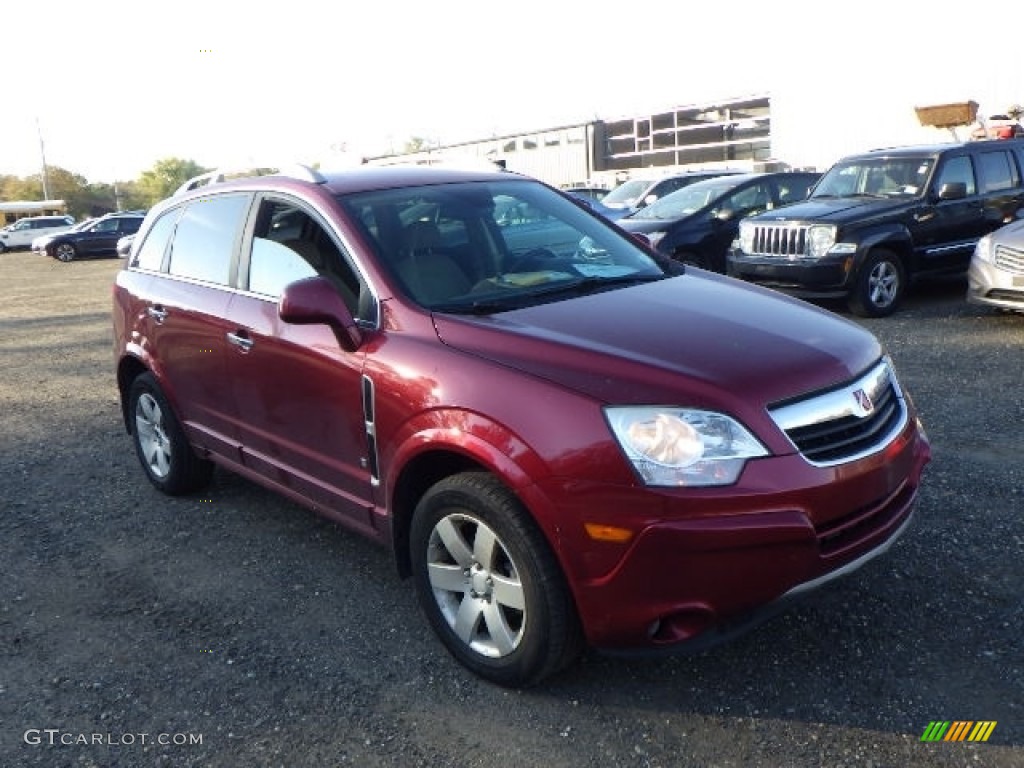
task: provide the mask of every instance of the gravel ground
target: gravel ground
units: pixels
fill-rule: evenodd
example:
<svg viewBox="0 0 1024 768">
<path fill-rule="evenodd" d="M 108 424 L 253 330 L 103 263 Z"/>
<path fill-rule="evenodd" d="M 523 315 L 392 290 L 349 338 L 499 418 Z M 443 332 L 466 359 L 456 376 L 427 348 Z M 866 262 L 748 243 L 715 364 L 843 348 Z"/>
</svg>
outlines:
<svg viewBox="0 0 1024 768">
<path fill-rule="evenodd" d="M 962 281 L 920 287 L 897 317 L 865 323 L 884 340 L 921 411 L 935 449 L 913 526 L 890 553 L 730 645 L 698 655 L 628 661 L 593 654 L 543 687 L 519 693 L 494 687 L 469 675 L 446 654 L 417 610 L 411 584 L 398 580 L 388 553 L 237 477 L 220 472 L 203 497 L 165 499 L 146 483 L 118 417 L 109 316 L 110 282 L 121 262 L 105 260 L 64 264 L 22 252 L 0 255 L 0 573 L 0 766 L 478 767 L 533 766 L 1024 766 L 1024 528 L 1024 318 L 965 305 Z M 994 720 L 998 723 L 987 743 L 921 743 L 920 736 L 932 720 Z"/>
</svg>

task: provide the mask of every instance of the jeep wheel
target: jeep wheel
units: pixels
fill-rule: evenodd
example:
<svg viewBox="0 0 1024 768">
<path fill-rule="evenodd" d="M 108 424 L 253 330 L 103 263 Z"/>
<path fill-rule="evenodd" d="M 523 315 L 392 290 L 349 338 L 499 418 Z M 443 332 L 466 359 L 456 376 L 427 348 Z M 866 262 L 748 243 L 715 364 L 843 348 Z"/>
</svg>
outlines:
<svg viewBox="0 0 1024 768">
<path fill-rule="evenodd" d="M 494 477 L 485 473 L 464 473 L 440 481 L 425 494 L 416 507 L 410 533 L 411 555 L 416 591 L 423 610 L 441 641 L 458 661 L 483 678 L 504 686 L 529 686 L 570 664 L 582 649 L 582 636 L 569 590 L 550 547 L 518 500 Z"/>
<path fill-rule="evenodd" d="M 132 435 L 138 458 L 150 482 L 165 494 L 178 495 L 198 489 L 209 483 L 214 465 L 194 454 L 173 411 L 152 375 L 146 372 L 132 382 L 129 394 L 129 414 L 132 421 Z"/>
<path fill-rule="evenodd" d="M 63 262 L 71 262 L 76 256 L 76 249 L 71 243 L 60 243 L 55 249 L 54 254 L 57 259 Z"/>
<path fill-rule="evenodd" d="M 892 314 L 901 302 L 905 289 L 905 273 L 902 263 L 896 254 L 886 249 L 875 249 L 868 256 L 856 276 L 853 288 L 848 301 L 851 311 L 858 316 L 867 317 L 883 317 Z"/>
</svg>

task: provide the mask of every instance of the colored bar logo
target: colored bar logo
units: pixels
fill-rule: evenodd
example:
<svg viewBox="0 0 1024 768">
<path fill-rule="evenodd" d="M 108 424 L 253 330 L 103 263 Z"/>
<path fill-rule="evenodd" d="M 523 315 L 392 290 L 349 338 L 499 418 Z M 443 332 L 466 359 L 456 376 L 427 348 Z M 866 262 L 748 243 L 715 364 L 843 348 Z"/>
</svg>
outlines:
<svg viewBox="0 0 1024 768">
<path fill-rule="evenodd" d="M 983 742 L 988 741 L 998 721 L 932 721 L 928 725 L 921 737 L 921 741 L 926 742 L 949 741 L 958 741 Z"/>
</svg>

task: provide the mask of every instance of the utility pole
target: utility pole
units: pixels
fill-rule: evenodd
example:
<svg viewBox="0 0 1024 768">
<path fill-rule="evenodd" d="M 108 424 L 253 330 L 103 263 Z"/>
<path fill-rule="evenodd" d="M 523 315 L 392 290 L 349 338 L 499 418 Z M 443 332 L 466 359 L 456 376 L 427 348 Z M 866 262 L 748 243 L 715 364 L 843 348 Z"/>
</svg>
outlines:
<svg viewBox="0 0 1024 768">
<path fill-rule="evenodd" d="M 43 195 L 44 200 L 50 200 L 49 188 L 48 171 L 45 156 L 44 144 L 40 125 L 38 117 L 36 117 L 37 133 L 39 140 L 41 160 L 42 162 L 42 173 Z"/>
</svg>

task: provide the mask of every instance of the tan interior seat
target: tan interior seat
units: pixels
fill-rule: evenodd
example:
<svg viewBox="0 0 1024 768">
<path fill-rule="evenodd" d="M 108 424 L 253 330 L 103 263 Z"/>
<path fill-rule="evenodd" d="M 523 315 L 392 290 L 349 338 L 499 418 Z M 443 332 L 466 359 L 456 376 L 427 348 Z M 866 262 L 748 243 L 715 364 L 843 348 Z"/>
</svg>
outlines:
<svg viewBox="0 0 1024 768">
<path fill-rule="evenodd" d="M 427 304 L 442 302 L 467 293 L 471 287 L 469 279 L 453 258 L 443 251 L 440 231 L 432 221 L 416 221 L 406 227 L 403 234 L 404 256 L 396 266 L 399 276 L 411 294 L 417 301 Z"/>
</svg>

